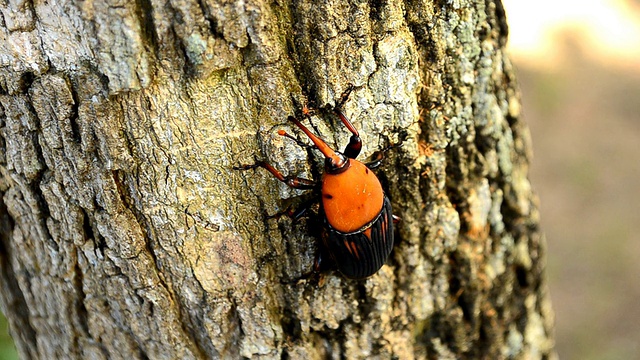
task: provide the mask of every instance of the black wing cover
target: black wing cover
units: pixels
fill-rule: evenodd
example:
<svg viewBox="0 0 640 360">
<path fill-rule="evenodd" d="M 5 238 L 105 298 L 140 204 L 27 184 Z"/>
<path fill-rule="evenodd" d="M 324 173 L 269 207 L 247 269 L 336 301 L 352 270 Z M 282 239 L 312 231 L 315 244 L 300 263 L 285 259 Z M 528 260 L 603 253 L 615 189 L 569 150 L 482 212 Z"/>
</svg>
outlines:
<svg viewBox="0 0 640 360">
<path fill-rule="evenodd" d="M 356 232 L 345 234 L 334 229 L 325 221 L 325 232 L 323 239 L 327 250 L 335 262 L 339 271 L 347 278 L 358 279 L 369 277 L 378 271 L 385 263 L 393 247 L 394 238 L 392 211 L 389 199 L 385 196 L 382 210 L 378 217 L 368 225 Z"/>
</svg>

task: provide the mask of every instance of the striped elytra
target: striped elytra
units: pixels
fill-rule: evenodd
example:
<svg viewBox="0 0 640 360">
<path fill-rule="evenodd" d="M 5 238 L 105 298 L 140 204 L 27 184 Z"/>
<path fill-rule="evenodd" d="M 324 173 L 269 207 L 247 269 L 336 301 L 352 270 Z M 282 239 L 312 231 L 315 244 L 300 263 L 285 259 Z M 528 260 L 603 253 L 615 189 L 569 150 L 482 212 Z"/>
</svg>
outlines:
<svg viewBox="0 0 640 360">
<path fill-rule="evenodd" d="M 329 223 L 325 221 L 325 232 L 323 236 L 323 241 L 326 248 L 335 262 L 338 269 L 346 278 L 359 279 L 368 277 L 376 273 L 385 263 L 392 250 L 394 240 L 392 211 L 389 199 L 385 195 L 382 210 L 375 219 L 363 228 L 351 233 L 345 233 L 335 230 Z"/>
</svg>

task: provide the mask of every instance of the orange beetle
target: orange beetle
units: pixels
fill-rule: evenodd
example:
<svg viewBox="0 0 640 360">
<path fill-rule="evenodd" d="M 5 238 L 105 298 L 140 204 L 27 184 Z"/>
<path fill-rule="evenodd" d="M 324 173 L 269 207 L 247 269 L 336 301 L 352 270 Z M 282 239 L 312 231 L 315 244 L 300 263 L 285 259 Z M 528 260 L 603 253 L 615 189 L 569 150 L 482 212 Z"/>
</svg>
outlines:
<svg viewBox="0 0 640 360">
<path fill-rule="evenodd" d="M 316 189 L 320 186 L 321 200 L 321 212 L 324 216 L 324 230 L 322 236 L 324 248 L 329 254 L 338 270 L 346 277 L 357 279 L 369 277 L 378 271 L 384 264 L 392 249 L 394 241 L 393 223 L 395 218 L 392 214 L 391 204 L 384 192 L 379 180 L 369 167 L 380 163 L 379 159 L 368 166 L 356 159 L 362 147 L 362 143 L 357 131 L 341 111 L 335 110 L 342 122 L 352 134 L 350 141 L 343 153 L 331 149 L 326 143 L 293 117 L 288 118 L 309 137 L 315 146 L 325 157 L 325 168 L 320 185 L 312 180 L 290 176 L 285 176 L 267 162 L 258 162 L 252 165 L 245 165 L 234 168 L 243 170 L 263 167 L 281 181 L 294 188 L 301 189 Z M 314 266 L 315 271 L 321 271 L 322 259 L 318 257 Z M 298 140 L 283 131 L 279 131 L 280 135 L 288 137 L 303 145 Z M 289 215 L 297 219 L 306 208 Z"/>
</svg>

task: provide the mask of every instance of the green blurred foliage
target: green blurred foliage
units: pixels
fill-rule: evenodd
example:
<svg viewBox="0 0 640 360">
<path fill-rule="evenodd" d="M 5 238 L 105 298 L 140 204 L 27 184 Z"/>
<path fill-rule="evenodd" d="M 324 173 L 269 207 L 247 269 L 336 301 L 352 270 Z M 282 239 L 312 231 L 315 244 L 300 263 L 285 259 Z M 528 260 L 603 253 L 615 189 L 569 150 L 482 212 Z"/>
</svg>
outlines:
<svg viewBox="0 0 640 360">
<path fill-rule="evenodd" d="M 13 343 L 13 341 L 9 334 L 8 329 L 8 324 L 6 319 L 0 311 L 0 360 L 18 360 L 19 358 Z"/>
</svg>

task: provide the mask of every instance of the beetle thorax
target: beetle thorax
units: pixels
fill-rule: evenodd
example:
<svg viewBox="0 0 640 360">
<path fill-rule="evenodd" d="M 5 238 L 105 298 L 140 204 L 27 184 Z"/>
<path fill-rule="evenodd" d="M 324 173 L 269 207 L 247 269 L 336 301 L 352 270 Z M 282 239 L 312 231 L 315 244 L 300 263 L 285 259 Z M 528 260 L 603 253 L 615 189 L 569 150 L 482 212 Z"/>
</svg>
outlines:
<svg viewBox="0 0 640 360">
<path fill-rule="evenodd" d="M 384 195 L 381 184 L 375 174 L 362 163 L 353 159 L 348 159 L 348 167 L 343 171 L 337 174 L 327 173 L 323 174 L 322 189 L 322 200 L 324 212 L 328 222 L 335 230 L 345 233 L 358 231 L 375 219 L 380 213 L 383 207 Z"/>
</svg>

